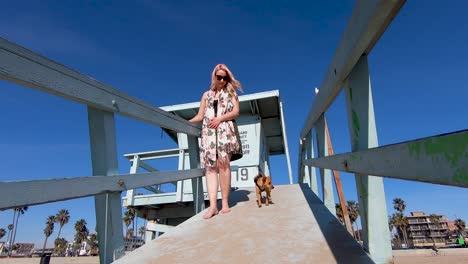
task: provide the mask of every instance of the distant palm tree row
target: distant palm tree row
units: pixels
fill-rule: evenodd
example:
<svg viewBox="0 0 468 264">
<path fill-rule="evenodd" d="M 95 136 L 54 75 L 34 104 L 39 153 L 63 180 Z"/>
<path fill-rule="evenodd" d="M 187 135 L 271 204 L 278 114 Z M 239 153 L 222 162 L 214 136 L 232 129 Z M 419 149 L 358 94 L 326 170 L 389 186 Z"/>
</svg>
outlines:
<svg viewBox="0 0 468 264">
<path fill-rule="evenodd" d="M 408 245 L 408 229 L 409 225 L 407 217 L 404 214 L 406 208 L 406 204 L 404 200 L 400 198 L 395 198 L 393 201 L 393 208 L 397 211 L 390 216 L 389 215 L 388 221 L 390 232 L 394 229 L 396 230 L 395 235 L 395 239 L 400 248 L 403 243 Z M 357 223 L 360 214 L 359 211 L 359 204 L 352 200 L 347 201 L 347 206 L 349 213 L 350 220 L 352 224 L 353 229 L 353 233 L 356 239 L 360 241 L 360 234 Z M 457 229 L 459 235 L 461 235 L 466 226 L 465 221 L 461 219 L 455 219 L 454 222 Z M 341 204 L 337 203 L 335 206 L 336 211 L 336 215 L 340 222 L 344 225 L 344 218 L 342 209 Z M 432 213 L 429 217 L 430 221 L 438 228 L 441 226 L 440 220 L 440 216 Z M 435 243 L 434 239 L 432 243 Z"/>
<path fill-rule="evenodd" d="M 59 224 L 59 230 L 56 238 L 54 242 L 54 254 L 63 255 L 67 248 L 68 241 L 64 238 L 60 237 L 63 226 L 69 222 L 70 218 L 69 210 L 61 209 L 55 215 L 51 215 L 46 218 L 44 232 L 45 238 L 42 250 L 44 253 L 49 237 L 53 234 L 54 230 L 55 224 Z M 92 249 L 97 249 L 98 245 L 96 233 L 89 236 L 89 231 L 86 226 L 87 224 L 84 219 L 80 219 L 75 224 L 74 249 L 75 251 L 79 250 L 82 242 L 87 241 Z M 13 219 L 12 223 L 8 227 L 8 234 L 4 228 L 0 228 L 0 239 L 4 237 L 7 233 L 8 240 L 8 244 L 6 248 L 8 249 L 8 255 L 11 255 L 13 250 L 16 248 L 15 241 L 18 228 L 19 217 L 24 214 L 28 209 L 28 207 L 19 207 L 14 209 Z"/>
<path fill-rule="evenodd" d="M 354 237 L 358 240 L 362 239 L 360 238 L 359 229 L 357 224 L 357 220 L 359 217 L 360 213 L 359 209 L 359 205 L 356 201 L 350 200 L 348 201 L 347 202 L 347 208 L 349 213 L 349 217 L 352 225 Z M 340 203 L 336 203 L 335 207 L 336 211 L 336 214 L 339 220 L 343 225 L 344 223 L 344 217 L 342 208 Z"/>
<path fill-rule="evenodd" d="M 8 242 L 7 248 L 10 249 L 15 249 L 16 247 L 14 243 L 14 242 L 16 238 L 17 229 L 20 216 L 24 214 L 28 209 L 27 205 L 26 207 L 18 207 L 13 209 L 13 213 L 14 211 L 13 217 L 12 224 L 8 225 L 7 229 L 8 229 L 7 239 L 9 243 Z M 2 228 L 0 230 L 0 239 L 4 237 L 6 233 L 6 229 Z M 8 250 L 8 255 L 11 255 L 12 250 Z"/>
<path fill-rule="evenodd" d="M 395 238 L 398 245 L 402 246 L 403 242 L 408 246 L 408 229 L 409 225 L 407 217 L 403 214 L 406 208 L 406 204 L 404 200 L 400 198 L 395 198 L 393 201 L 393 207 L 397 212 L 393 213 L 389 218 L 388 223 L 389 221 L 389 228 L 391 232 L 395 227 L 396 231 Z M 440 216 L 435 214 L 430 214 L 429 216 L 430 222 L 434 224 L 436 228 L 441 228 Z M 462 235 L 461 231 L 465 230 L 465 224 L 464 220 L 460 219 L 456 219 L 454 222 L 457 229 L 459 235 Z M 433 244 L 436 244 L 433 237 Z"/>
<path fill-rule="evenodd" d="M 61 209 L 55 215 L 51 215 L 46 218 L 44 231 L 45 238 L 42 249 L 44 253 L 47 246 L 47 242 L 49 238 L 55 231 L 55 224 L 59 225 L 58 233 L 54 241 L 54 247 L 55 253 L 60 255 L 66 252 L 68 241 L 64 238 L 60 237 L 63 226 L 69 222 L 70 218 L 69 210 Z M 75 228 L 74 247 L 75 251 L 78 250 L 82 242 L 87 241 L 92 249 L 96 249 L 98 246 L 97 238 L 96 234 L 89 234 L 86 221 L 83 218 L 75 222 Z M 10 256 L 15 247 L 15 241 L 19 219 L 28 209 L 28 207 L 20 207 L 14 209 L 13 222 L 7 227 L 8 231 L 4 228 L 0 228 L 0 239 L 7 235 L 9 244 L 8 242 L 7 248 L 12 250 L 8 250 Z M 124 213 L 123 221 L 126 226 L 126 237 L 129 238 L 135 236 L 135 230 L 137 230 L 139 235 L 144 239 L 146 229 L 145 227 L 146 223 L 138 229 L 138 218 L 135 209 L 129 207 Z M 133 224 L 133 228 L 129 228 Z"/>
<path fill-rule="evenodd" d="M 126 227 L 126 238 L 130 238 L 134 236 L 135 236 L 135 230 L 138 230 L 138 234 L 144 239 L 144 237 L 146 229 L 145 227 L 146 223 L 144 223 L 144 225 L 138 229 L 138 217 L 134 208 L 129 208 L 124 212 L 124 216 L 122 219 Z M 129 228 L 132 223 L 133 223 L 133 227 Z"/>
</svg>

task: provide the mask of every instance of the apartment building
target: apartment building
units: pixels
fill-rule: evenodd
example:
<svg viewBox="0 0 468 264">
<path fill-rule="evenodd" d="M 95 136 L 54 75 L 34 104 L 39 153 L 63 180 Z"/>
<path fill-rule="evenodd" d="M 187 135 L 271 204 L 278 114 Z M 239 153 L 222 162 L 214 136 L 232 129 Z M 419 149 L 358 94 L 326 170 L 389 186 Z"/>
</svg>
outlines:
<svg viewBox="0 0 468 264">
<path fill-rule="evenodd" d="M 434 244 L 439 247 L 445 246 L 448 238 L 448 219 L 443 217 L 442 215 L 437 215 L 439 222 L 438 226 L 432 222 L 430 216 L 421 211 L 417 212 L 411 212 L 411 216 L 407 216 L 409 226 L 408 227 L 408 242 L 411 247 L 430 247 Z"/>
</svg>

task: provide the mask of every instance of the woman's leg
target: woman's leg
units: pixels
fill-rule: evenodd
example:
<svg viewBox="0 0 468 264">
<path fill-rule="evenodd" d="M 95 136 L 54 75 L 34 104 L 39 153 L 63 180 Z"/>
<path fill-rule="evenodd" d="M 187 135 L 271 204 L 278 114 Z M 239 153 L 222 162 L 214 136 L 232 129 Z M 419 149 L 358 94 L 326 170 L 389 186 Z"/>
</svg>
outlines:
<svg viewBox="0 0 468 264">
<path fill-rule="evenodd" d="M 229 204 L 228 204 L 230 188 L 231 180 L 231 173 L 230 164 L 229 160 L 230 160 L 229 154 L 227 158 L 227 159 L 219 164 L 219 178 L 221 187 L 222 199 L 222 208 L 221 213 L 226 213 L 230 212 Z"/>
<path fill-rule="evenodd" d="M 207 167 L 206 170 L 206 185 L 208 193 L 208 197 L 210 202 L 210 205 L 206 213 L 203 217 L 204 219 L 208 219 L 210 218 L 218 213 L 217 203 L 218 183 L 218 171 L 216 167 L 215 168 L 211 167 Z"/>
</svg>

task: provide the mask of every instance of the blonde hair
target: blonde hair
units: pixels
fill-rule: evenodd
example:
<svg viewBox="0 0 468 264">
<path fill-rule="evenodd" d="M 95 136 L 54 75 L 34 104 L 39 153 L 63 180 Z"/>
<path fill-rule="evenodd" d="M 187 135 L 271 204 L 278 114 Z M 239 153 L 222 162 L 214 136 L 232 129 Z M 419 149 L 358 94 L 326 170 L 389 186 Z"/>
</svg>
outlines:
<svg viewBox="0 0 468 264">
<path fill-rule="evenodd" d="M 237 89 L 242 92 L 243 92 L 242 86 L 240 82 L 236 80 L 234 76 L 227 66 L 224 64 L 217 64 L 213 70 L 212 75 L 212 81 L 210 86 L 210 90 L 215 90 L 216 88 L 216 72 L 220 70 L 221 70 L 225 71 L 229 79 L 227 82 L 226 87 L 228 91 L 233 97 L 237 96 L 237 93 L 235 89 Z"/>
</svg>

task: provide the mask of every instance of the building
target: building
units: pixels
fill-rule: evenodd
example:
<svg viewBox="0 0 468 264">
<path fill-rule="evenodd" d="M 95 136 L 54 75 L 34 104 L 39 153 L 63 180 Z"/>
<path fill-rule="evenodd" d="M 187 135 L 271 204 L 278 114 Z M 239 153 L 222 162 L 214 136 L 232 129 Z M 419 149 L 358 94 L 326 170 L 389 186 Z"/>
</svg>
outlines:
<svg viewBox="0 0 468 264">
<path fill-rule="evenodd" d="M 432 221 L 430 215 L 426 215 L 425 213 L 420 211 L 421 212 L 411 212 L 411 216 L 407 216 L 408 222 L 408 242 L 411 247 L 432 247 L 434 244 L 438 247 L 445 247 L 447 242 L 449 233 L 448 220 L 441 215 L 437 215 L 439 222 L 438 226 Z"/>
<path fill-rule="evenodd" d="M 132 251 L 140 247 L 145 244 L 145 241 L 140 237 L 133 236 L 135 237 L 125 238 L 124 241 L 125 247 L 125 251 Z"/>
</svg>

